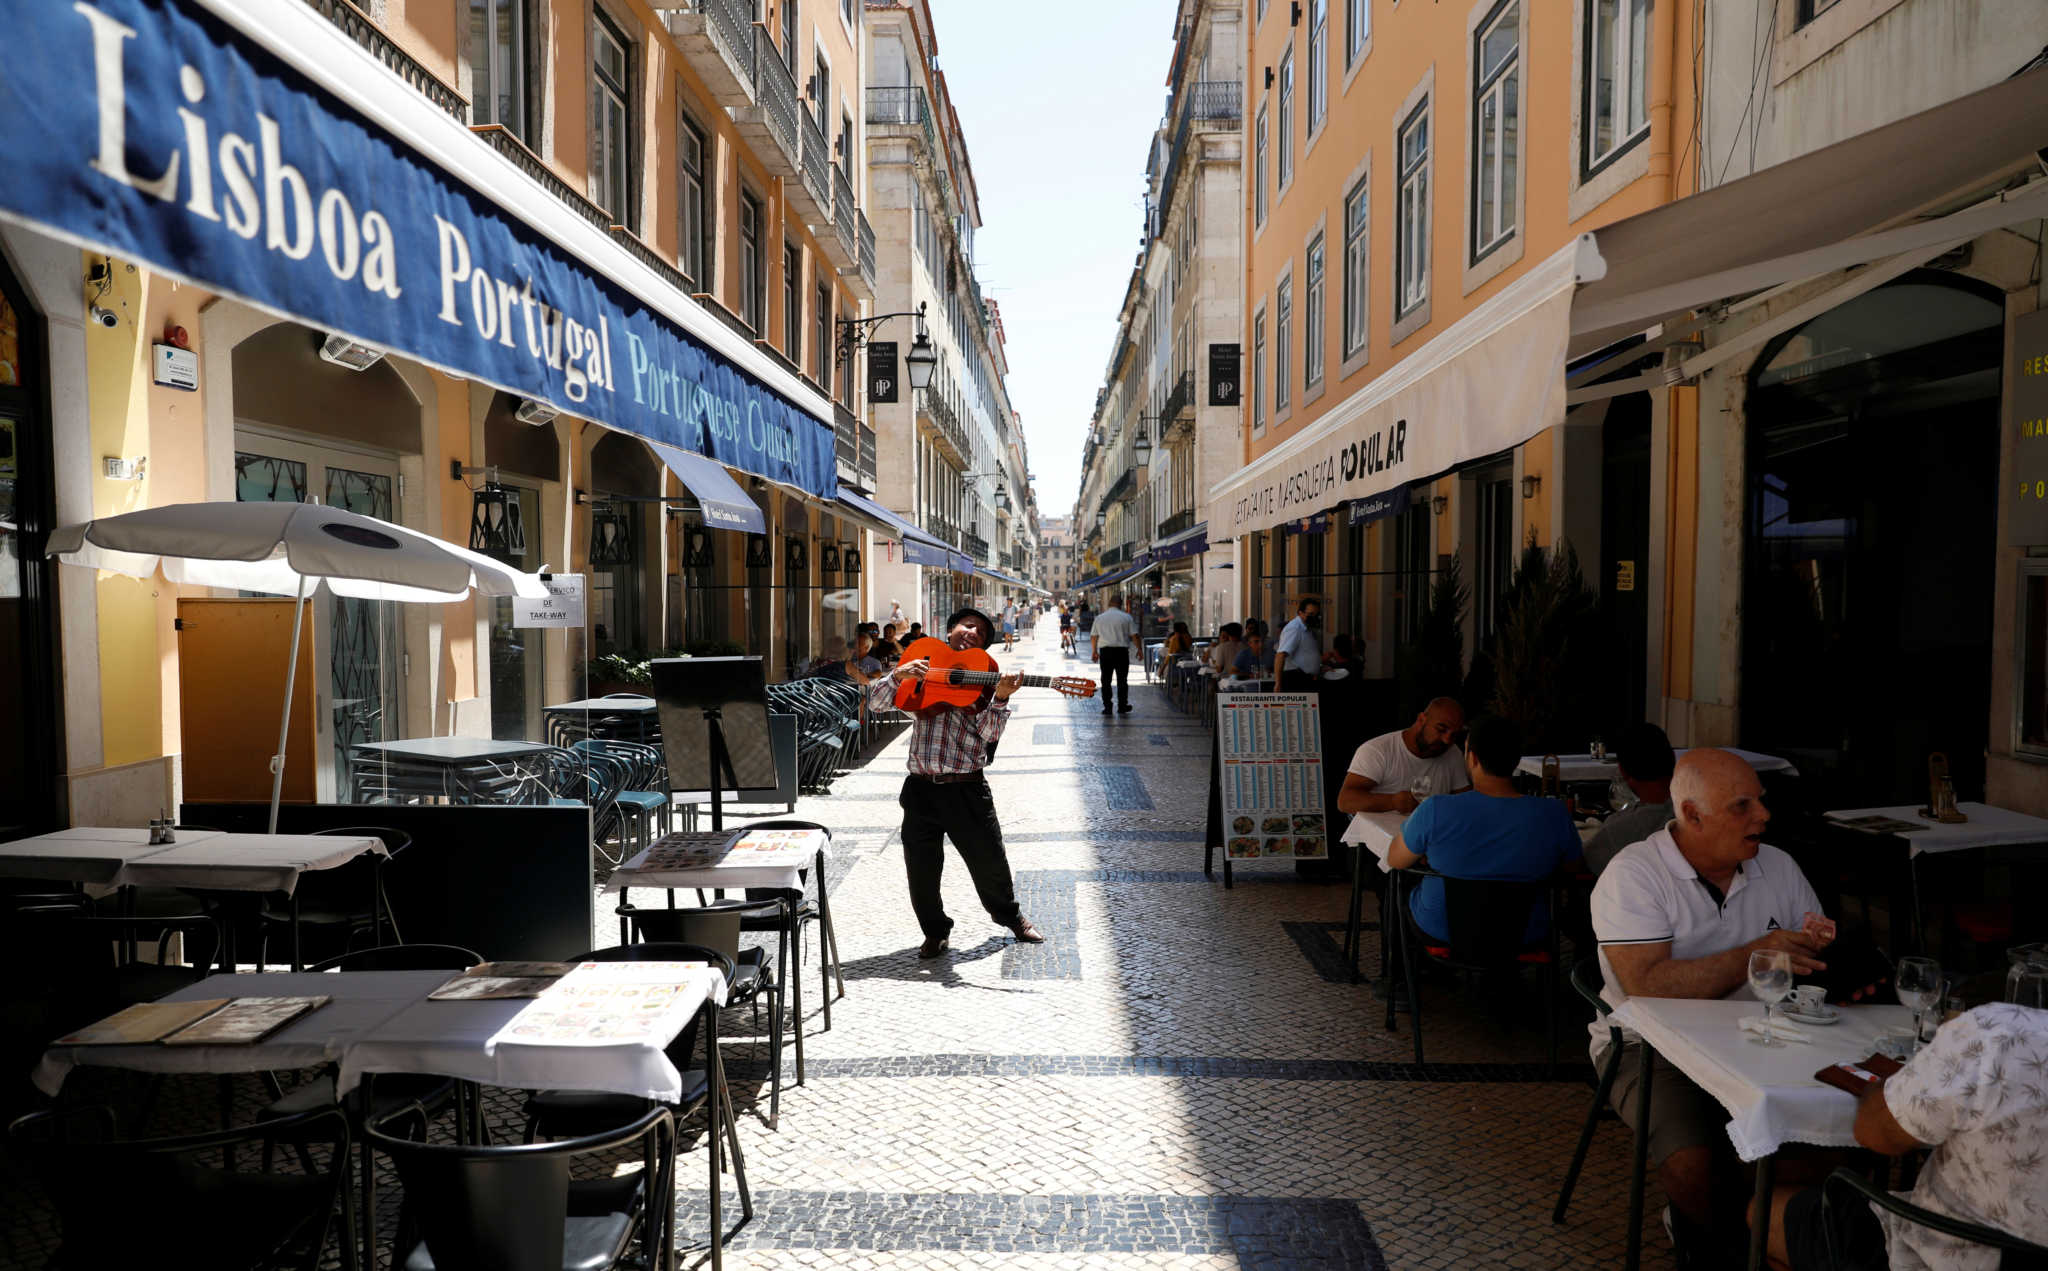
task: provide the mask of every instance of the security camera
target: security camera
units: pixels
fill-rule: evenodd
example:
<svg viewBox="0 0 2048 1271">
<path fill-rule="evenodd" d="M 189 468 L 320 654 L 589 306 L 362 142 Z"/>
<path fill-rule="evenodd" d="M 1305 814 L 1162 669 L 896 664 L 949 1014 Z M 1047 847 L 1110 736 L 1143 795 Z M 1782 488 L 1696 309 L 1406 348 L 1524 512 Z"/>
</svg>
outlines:
<svg viewBox="0 0 2048 1271">
<path fill-rule="evenodd" d="M 93 305 L 90 310 L 90 316 L 93 322 L 105 328 L 113 328 L 119 325 L 119 317 L 117 313 L 99 305 Z"/>
</svg>

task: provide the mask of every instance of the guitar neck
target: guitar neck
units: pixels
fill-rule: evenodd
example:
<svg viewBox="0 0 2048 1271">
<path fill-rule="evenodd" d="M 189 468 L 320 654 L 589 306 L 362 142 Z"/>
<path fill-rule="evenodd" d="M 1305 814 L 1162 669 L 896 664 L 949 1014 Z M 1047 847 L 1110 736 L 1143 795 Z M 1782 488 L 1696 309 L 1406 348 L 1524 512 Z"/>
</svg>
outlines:
<svg viewBox="0 0 2048 1271">
<path fill-rule="evenodd" d="M 995 685 L 1002 677 L 1000 672 L 981 672 L 950 669 L 933 677 L 943 683 L 966 685 Z M 1020 677 L 1021 687 L 1045 688 L 1054 686 L 1054 676 L 1026 675 Z"/>
</svg>

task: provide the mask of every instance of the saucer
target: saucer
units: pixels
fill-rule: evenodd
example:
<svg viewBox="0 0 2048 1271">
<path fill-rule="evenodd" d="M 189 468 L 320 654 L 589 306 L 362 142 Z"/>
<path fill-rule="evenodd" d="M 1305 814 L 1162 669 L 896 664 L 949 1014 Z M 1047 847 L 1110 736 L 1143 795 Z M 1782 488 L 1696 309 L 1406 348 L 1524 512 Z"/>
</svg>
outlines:
<svg viewBox="0 0 2048 1271">
<path fill-rule="evenodd" d="M 1836 1007 L 1824 1004 L 1820 1009 L 1820 1013 L 1808 1014 L 1795 1006 L 1780 1004 L 1778 1011 L 1779 1017 L 1800 1023 L 1818 1025 L 1831 1025 L 1839 1023 L 1842 1017 L 1841 1011 Z"/>
</svg>

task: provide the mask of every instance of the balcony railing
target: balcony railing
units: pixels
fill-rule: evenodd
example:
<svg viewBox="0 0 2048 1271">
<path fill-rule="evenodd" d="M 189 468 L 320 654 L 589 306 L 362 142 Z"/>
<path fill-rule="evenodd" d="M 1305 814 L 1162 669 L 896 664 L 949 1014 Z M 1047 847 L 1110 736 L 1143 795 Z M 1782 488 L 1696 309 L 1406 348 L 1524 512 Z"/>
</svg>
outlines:
<svg viewBox="0 0 2048 1271">
<path fill-rule="evenodd" d="M 348 0 L 308 0 L 309 5 L 439 107 L 466 125 L 469 119 L 468 102 L 453 88 L 434 75 L 386 36 L 374 21 Z"/>
<path fill-rule="evenodd" d="M 861 425 L 855 416 L 841 405 L 834 403 L 835 456 L 837 463 L 850 471 L 857 470 L 859 458 Z"/>
<path fill-rule="evenodd" d="M 988 560 L 989 545 L 987 541 L 972 531 L 967 531 L 963 537 L 962 549 L 978 564 L 986 564 Z"/>
<path fill-rule="evenodd" d="M 1184 372 L 1167 396 L 1161 414 L 1162 420 L 1169 425 L 1175 421 L 1192 406 L 1193 398 L 1192 374 Z"/>
<path fill-rule="evenodd" d="M 867 89 L 867 122 L 873 124 L 918 126 L 927 120 L 927 101 L 924 89 L 916 86 L 880 86 Z"/>
<path fill-rule="evenodd" d="M 794 80 L 766 27 L 758 25 L 754 27 L 754 56 L 755 82 L 763 117 L 776 141 L 794 163 L 801 155 L 798 130 L 800 112 Z"/>
<path fill-rule="evenodd" d="M 875 430 L 863 424 L 859 431 L 859 449 L 857 469 L 866 488 L 872 490 L 875 485 L 878 473 L 877 436 Z"/>
<path fill-rule="evenodd" d="M 831 196 L 830 173 L 832 167 L 829 149 L 823 131 L 816 118 L 810 112 L 800 112 L 802 143 L 801 163 L 803 187 L 815 201 L 820 212 L 829 206 Z"/>
<path fill-rule="evenodd" d="M 753 0 L 695 0 L 695 7 L 708 18 L 707 25 L 734 65 L 751 70 L 757 79 L 759 71 L 754 64 L 756 49 L 753 26 Z"/>
<path fill-rule="evenodd" d="M 568 185 L 506 127 L 494 124 L 474 127 L 472 131 L 509 159 L 527 175 L 594 225 L 609 232 L 613 223 L 611 215 Z"/>
<path fill-rule="evenodd" d="M 1190 85 L 1184 90 L 1187 96 L 1187 115 L 1194 119 L 1208 121 L 1227 121 L 1240 119 L 1242 114 L 1242 86 L 1234 80 L 1200 81 Z"/>
<path fill-rule="evenodd" d="M 877 243 L 876 234 L 863 211 L 856 210 L 859 244 L 859 270 L 870 291 L 875 287 L 877 274 Z"/>
<path fill-rule="evenodd" d="M 858 266 L 860 245 L 857 228 L 858 210 L 845 168 L 832 166 L 832 208 L 834 228 L 850 265 Z"/>
<path fill-rule="evenodd" d="M 972 452 L 964 429 L 956 413 L 942 395 L 928 388 L 920 394 L 920 408 L 935 426 L 940 434 L 954 449 L 957 456 L 964 461 L 968 459 Z"/>
<path fill-rule="evenodd" d="M 1169 517 L 1159 525 L 1157 535 L 1161 539 L 1168 538 L 1191 529 L 1194 524 L 1194 510 L 1186 509 Z"/>
</svg>

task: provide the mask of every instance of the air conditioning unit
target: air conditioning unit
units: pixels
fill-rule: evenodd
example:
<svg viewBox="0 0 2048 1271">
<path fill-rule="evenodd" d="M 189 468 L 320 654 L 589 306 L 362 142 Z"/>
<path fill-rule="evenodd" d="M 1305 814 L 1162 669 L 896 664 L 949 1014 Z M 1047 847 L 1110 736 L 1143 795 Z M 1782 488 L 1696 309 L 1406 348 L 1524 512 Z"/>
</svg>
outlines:
<svg viewBox="0 0 2048 1271">
<path fill-rule="evenodd" d="M 550 423 L 559 414 L 556 409 L 542 402 L 530 399 L 523 399 L 515 411 L 515 416 L 519 421 L 537 427 Z"/>
<path fill-rule="evenodd" d="M 330 363 L 355 371 L 364 371 L 385 357 L 385 351 L 355 341 L 344 335 L 329 333 L 325 337 L 319 352 L 321 358 Z"/>
</svg>

